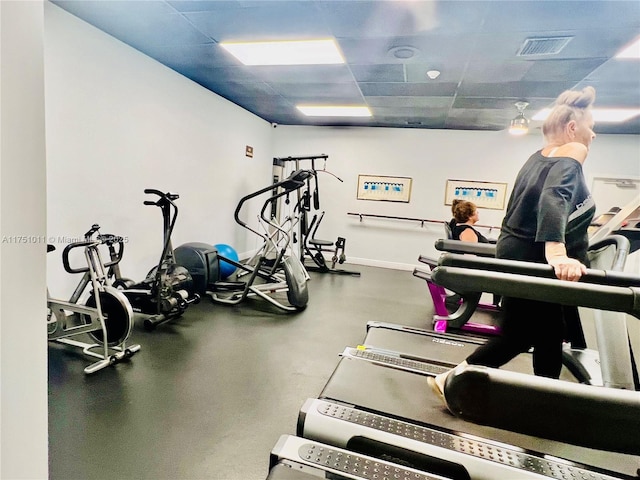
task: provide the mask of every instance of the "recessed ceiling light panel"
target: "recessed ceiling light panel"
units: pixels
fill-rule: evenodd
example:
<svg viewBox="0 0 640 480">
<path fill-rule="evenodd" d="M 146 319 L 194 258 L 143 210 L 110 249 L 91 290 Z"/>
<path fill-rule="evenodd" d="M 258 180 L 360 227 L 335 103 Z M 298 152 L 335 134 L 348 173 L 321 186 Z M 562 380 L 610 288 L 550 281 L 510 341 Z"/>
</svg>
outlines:
<svg viewBox="0 0 640 480">
<path fill-rule="evenodd" d="M 296 108 L 306 116 L 323 117 L 371 117 L 372 115 L 370 109 L 365 106 L 334 106 L 302 105 L 298 105 Z"/>
<path fill-rule="evenodd" d="M 261 65 L 298 65 L 341 64 L 345 61 L 334 40 L 330 39 L 323 40 L 287 41 L 252 42 L 226 42 L 219 44 L 244 64 L 252 66 Z"/>
</svg>

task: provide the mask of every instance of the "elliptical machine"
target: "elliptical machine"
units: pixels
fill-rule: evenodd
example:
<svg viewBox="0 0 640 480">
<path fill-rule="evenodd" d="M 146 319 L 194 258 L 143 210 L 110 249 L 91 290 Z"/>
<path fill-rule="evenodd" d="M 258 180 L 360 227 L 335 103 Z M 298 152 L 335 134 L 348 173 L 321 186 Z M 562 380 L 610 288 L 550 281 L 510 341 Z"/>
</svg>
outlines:
<svg viewBox="0 0 640 480">
<path fill-rule="evenodd" d="M 159 207 L 162 213 L 164 246 L 158 264 L 150 271 L 142 282 L 137 283 L 127 278 L 122 277 L 119 266 L 124 249 L 122 238 L 111 235 L 103 235 L 104 241 L 108 246 L 112 264 L 108 272 L 114 286 L 120 289 L 129 300 L 135 313 L 148 315 L 144 322 L 144 328 L 150 331 L 160 325 L 181 316 L 190 304 L 199 303 L 200 295 L 194 291 L 192 276 L 187 269 L 176 263 L 171 241 L 171 237 L 178 214 L 178 209 L 174 201 L 180 198 L 178 194 L 168 192 L 164 193 L 155 189 L 145 189 L 144 193 L 160 197 L 155 201 L 144 200 L 144 204 Z"/>
<path fill-rule="evenodd" d="M 243 197 L 239 202 L 234 214 L 236 223 L 259 236 L 264 241 L 252 258 L 242 263 L 221 255 L 213 246 L 198 242 L 187 243 L 177 248 L 175 253 L 177 261 L 188 268 L 193 278 L 198 292 L 202 294 L 209 294 L 214 302 L 230 305 L 239 304 L 249 297 L 258 297 L 287 312 L 295 312 L 305 309 L 308 302 L 308 274 L 297 255 L 290 252 L 294 228 L 298 221 L 295 213 L 300 213 L 297 204 L 293 215 L 280 222 L 274 214 L 278 200 L 295 192 L 304 187 L 306 179 L 314 173 L 309 170 L 297 170 L 286 179 L 275 183 Z M 264 232 L 257 231 L 240 217 L 240 213 L 246 201 L 270 192 L 269 197 L 264 201 L 258 219 Z M 235 277 L 242 281 L 225 281 L 220 278 L 219 262 L 225 262 L 239 270 Z M 287 302 L 282 301 L 274 295 L 286 292 Z"/>
</svg>

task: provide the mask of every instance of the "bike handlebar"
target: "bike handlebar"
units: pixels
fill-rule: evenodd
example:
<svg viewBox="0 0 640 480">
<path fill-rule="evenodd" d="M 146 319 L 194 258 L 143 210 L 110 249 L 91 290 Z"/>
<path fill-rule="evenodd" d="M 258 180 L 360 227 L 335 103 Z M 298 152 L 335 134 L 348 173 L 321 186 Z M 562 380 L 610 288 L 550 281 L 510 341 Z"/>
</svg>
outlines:
<svg viewBox="0 0 640 480">
<path fill-rule="evenodd" d="M 158 200 L 154 201 L 145 200 L 143 205 L 148 205 L 161 206 L 164 200 L 165 201 L 173 204 L 173 200 L 179 199 L 179 195 L 177 193 L 167 192 L 166 193 L 156 189 L 144 189 L 144 194 L 151 194 L 156 195 L 160 197 Z"/>
<path fill-rule="evenodd" d="M 87 240 L 90 240 L 94 233 L 95 234 L 100 228 L 101 227 L 97 224 L 93 224 L 89 231 L 88 231 L 84 234 L 84 238 Z"/>
<path fill-rule="evenodd" d="M 76 248 L 89 247 L 95 247 L 101 243 L 97 240 L 85 240 L 85 241 L 70 243 L 64 248 L 62 257 L 64 269 L 69 273 L 83 273 L 89 271 L 89 267 L 88 266 L 76 269 L 71 267 L 69 260 L 69 254 L 72 250 Z"/>
</svg>

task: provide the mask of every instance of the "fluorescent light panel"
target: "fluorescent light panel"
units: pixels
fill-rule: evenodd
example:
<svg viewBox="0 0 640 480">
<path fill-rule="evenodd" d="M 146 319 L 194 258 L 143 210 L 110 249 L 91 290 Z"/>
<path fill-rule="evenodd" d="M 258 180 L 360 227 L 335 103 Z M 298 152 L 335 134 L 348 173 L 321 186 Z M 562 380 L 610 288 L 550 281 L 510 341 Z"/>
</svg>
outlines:
<svg viewBox="0 0 640 480">
<path fill-rule="evenodd" d="M 372 115 L 368 107 L 364 106 L 325 106 L 303 105 L 298 105 L 296 108 L 306 116 L 323 117 L 371 117 Z"/>
<path fill-rule="evenodd" d="M 622 108 L 618 109 L 594 108 L 592 111 L 594 122 L 613 123 L 622 123 L 636 116 L 640 115 L 640 109 L 635 108 Z M 547 108 L 540 111 L 534 116 L 533 115 L 532 120 L 539 121 L 544 121 L 552 110 Z"/>
<path fill-rule="evenodd" d="M 294 65 L 343 64 L 344 60 L 334 40 L 327 39 L 323 40 L 293 41 L 247 42 L 226 42 L 219 44 L 233 55 L 245 65 Z"/>
<path fill-rule="evenodd" d="M 615 55 L 615 58 L 622 59 L 640 59 L 640 37 L 637 39 L 628 46 Z"/>
</svg>

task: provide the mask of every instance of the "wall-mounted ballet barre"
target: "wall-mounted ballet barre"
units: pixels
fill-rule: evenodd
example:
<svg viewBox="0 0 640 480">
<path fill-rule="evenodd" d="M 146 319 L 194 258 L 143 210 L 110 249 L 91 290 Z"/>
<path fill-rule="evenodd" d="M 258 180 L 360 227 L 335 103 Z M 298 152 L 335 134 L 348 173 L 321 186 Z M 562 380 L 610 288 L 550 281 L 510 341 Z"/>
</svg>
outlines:
<svg viewBox="0 0 640 480">
<path fill-rule="evenodd" d="M 408 217 L 392 216 L 360 213 L 348 212 L 347 215 L 359 217 L 359 221 L 362 222 L 366 218 L 382 219 L 397 220 L 406 221 L 419 222 L 422 229 L 426 223 L 438 224 L 441 225 L 446 222 L 439 220 L 425 219 Z M 500 230 L 500 227 L 487 225 L 476 224 L 474 227 L 488 229 L 490 233 L 494 230 Z"/>
</svg>

